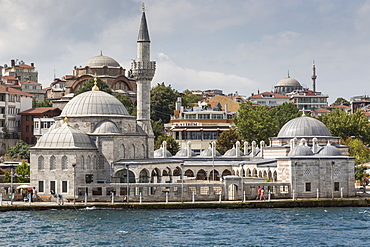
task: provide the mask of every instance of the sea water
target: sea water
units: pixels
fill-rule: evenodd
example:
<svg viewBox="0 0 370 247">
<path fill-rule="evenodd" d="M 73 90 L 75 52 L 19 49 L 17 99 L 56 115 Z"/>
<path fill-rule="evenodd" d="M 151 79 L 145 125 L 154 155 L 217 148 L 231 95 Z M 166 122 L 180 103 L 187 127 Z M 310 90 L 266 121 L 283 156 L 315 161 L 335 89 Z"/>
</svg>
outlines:
<svg viewBox="0 0 370 247">
<path fill-rule="evenodd" d="M 279 209 L 197 209 L 175 210 L 113 210 L 109 209 L 93 210 L 62 210 L 7 212 L 0 213 L 0 246 L 7 246 L 168 246 L 367 246 L 370 242 L 370 208 L 301 208 Z"/>
</svg>

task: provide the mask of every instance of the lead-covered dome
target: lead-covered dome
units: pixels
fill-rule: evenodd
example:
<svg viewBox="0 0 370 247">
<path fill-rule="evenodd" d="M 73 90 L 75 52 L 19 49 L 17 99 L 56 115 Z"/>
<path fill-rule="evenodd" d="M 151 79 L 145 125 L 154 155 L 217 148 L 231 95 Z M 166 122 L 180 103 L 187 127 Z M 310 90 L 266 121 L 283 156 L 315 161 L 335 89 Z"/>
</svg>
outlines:
<svg viewBox="0 0 370 247">
<path fill-rule="evenodd" d="M 96 147 L 93 143 L 88 135 L 70 126 L 63 126 L 58 128 L 50 130 L 43 135 L 37 142 L 34 148 L 40 148 L 45 149 L 52 148 L 65 149 L 63 148 L 72 149 L 96 149 Z"/>
<path fill-rule="evenodd" d="M 318 154 L 320 156 L 342 156 L 342 155 L 339 149 L 334 146 L 332 146 L 329 142 L 325 147 L 320 150 Z"/>
<path fill-rule="evenodd" d="M 295 87 L 301 87 L 301 85 L 297 80 L 293 78 L 287 77 L 288 78 L 284 78 L 279 81 L 276 86 Z"/>
<path fill-rule="evenodd" d="M 83 65 L 83 67 L 87 67 L 85 66 L 92 67 L 105 67 L 103 66 L 112 67 L 121 67 L 119 63 L 117 61 L 110 57 L 102 55 L 98 55 L 100 56 L 95 56 L 86 61 Z"/>
<path fill-rule="evenodd" d="M 289 152 L 288 156 L 313 156 L 314 154 L 310 148 L 308 146 L 300 144 L 301 145 L 299 145 L 294 148 Z"/>
<path fill-rule="evenodd" d="M 101 91 L 89 91 L 78 95 L 68 102 L 62 111 L 61 116 L 66 116 L 70 117 L 75 116 L 86 116 L 119 115 L 125 115 L 129 116 L 128 112 L 122 103 L 115 97 L 105 92 Z"/>
<path fill-rule="evenodd" d="M 286 123 L 281 129 L 278 134 L 278 137 L 307 137 L 311 136 L 313 137 L 332 136 L 328 128 L 320 121 L 314 118 L 308 117 L 304 115 L 304 116 L 293 119 Z"/>
<path fill-rule="evenodd" d="M 118 128 L 113 122 L 109 121 L 105 121 L 98 123 L 95 128 L 93 132 L 95 134 L 103 134 L 116 133 L 120 133 L 119 129 Z"/>
</svg>

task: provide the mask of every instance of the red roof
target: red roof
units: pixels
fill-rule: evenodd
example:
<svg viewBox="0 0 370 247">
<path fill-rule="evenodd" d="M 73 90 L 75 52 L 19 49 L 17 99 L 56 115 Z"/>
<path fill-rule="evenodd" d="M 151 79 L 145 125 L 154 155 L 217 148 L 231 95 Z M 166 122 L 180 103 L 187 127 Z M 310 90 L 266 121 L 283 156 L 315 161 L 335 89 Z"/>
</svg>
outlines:
<svg viewBox="0 0 370 247">
<path fill-rule="evenodd" d="M 27 80 L 20 83 L 23 84 L 33 84 L 42 85 L 39 83 Z"/>
<path fill-rule="evenodd" d="M 18 90 L 13 88 L 7 85 L 0 85 L 0 92 L 8 92 L 14 94 L 18 94 L 28 96 L 32 96 L 34 95 Z"/>
<path fill-rule="evenodd" d="M 335 108 L 350 108 L 350 106 L 342 105 L 338 105 L 334 106 L 331 107 Z"/>
<path fill-rule="evenodd" d="M 4 76 L 1 78 L 11 80 L 18 80 L 18 78 L 16 78 L 13 76 Z"/>
<path fill-rule="evenodd" d="M 34 67 L 29 65 L 23 64 L 17 64 L 19 65 L 15 65 L 14 67 L 18 67 L 27 68 L 34 68 Z"/>
<path fill-rule="evenodd" d="M 20 114 L 40 114 L 50 111 L 57 109 L 61 110 L 59 108 L 55 107 L 40 107 L 38 108 L 32 108 L 19 113 Z"/>
<path fill-rule="evenodd" d="M 44 91 L 51 89 L 53 87 L 46 87 L 48 88 L 43 88 L 43 90 L 46 90 Z"/>
<path fill-rule="evenodd" d="M 326 109 L 322 108 L 318 108 L 320 109 L 316 109 L 312 112 L 319 113 L 329 113 L 330 111 Z"/>
</svg>

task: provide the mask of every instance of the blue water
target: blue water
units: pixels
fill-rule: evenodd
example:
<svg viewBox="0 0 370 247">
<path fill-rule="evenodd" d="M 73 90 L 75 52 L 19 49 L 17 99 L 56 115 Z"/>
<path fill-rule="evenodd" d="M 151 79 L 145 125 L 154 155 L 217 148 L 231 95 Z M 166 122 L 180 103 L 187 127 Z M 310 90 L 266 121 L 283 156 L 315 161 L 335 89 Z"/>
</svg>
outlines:
<svg viewBox="0 0 370 247">
<path fill-rule="evenodd" d="M 162 210 L 63 210 L 15 212 L 8 212 L 0 213 L 0 246 L 7 246 L 365 246 L 370 244 L 370 208 L 295 208 L 291 209 L 238 209 L 234 210 L 218 209 Z"/>
</svg>

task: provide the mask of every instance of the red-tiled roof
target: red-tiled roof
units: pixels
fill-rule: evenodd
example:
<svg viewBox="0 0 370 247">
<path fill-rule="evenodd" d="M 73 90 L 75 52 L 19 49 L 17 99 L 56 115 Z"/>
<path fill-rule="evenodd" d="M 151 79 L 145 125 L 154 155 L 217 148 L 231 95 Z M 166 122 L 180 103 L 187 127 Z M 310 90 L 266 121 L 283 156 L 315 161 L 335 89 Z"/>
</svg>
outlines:
<svg viewBox="0 0 370 247">
<path fill-rule="evenodd" d="M 318 108 L 320 109 L 316 109 L 312 112 L 319 113 L 329 113 L 330 111 L 326 109 L 322 108 Z"/>
<path fill-rule="evenodd" d="M 43 88 L 43 90 L 46 90 L 44 91 L 51 89 L 53 87 L 46 87 L 48 88 Z"/>
<path fill-rule="evenodd" d="M 9 91 L 7 92 L 14 94 L 18 94 L 28 96 L 32 96 L 34 95 L 18 90 L 13 88 L 7 85 L 0 85 L 0 92 L 5 92 Z"/>
<path fill-rule="evenodd" d="M 13 76 L 4 76 L 1 78 L 9 80 L 18 80 L 18 78 L 16 78 Z"/>
<path fill-rule="evenodd" d="M 27 80 L 20 83 L 23 84 L 33 84 L 42 85 L 39 83 Z"/>
<path fill-rule="evenodd" d="M 35 67 L 25 64 L 17 64 L 19 65 L 15 65 L 14 67 L 18 67 L 27 68 L 33 68 Z"/>
<path fill-rule="evenodd" d="M 50 111 L 57 109 L 60 109 L 56 107 L 40 107 L 38 108 L 32 108 L 19 113 L 20 114 L 40 114 Z"/>
<path fill-rule="evenodd" d="M 350 108 L 350 106 L 342 105 L 335 105 L 337 106 L 332 106 L 330 107 L 337 108 Z"/>
</svg>

